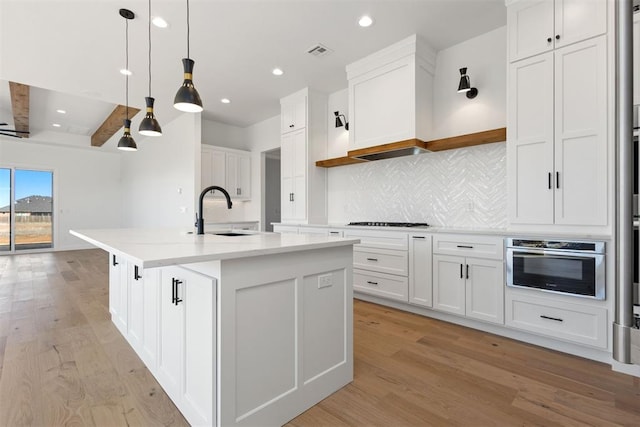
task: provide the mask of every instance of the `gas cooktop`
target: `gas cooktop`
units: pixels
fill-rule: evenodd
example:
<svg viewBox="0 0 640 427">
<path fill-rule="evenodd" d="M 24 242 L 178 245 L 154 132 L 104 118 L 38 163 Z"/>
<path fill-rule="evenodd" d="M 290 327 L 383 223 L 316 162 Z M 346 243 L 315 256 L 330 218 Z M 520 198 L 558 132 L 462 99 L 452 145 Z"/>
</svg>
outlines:
<svg viewBox="0 0 640 427">
<path fill-rule="evenodd" d="M 351 222 L 346 225 L 353 226 L 372 226 L 393 227 L 427 227 L 430 225 L 426 223 L 397 222 Z"/>
</svg>

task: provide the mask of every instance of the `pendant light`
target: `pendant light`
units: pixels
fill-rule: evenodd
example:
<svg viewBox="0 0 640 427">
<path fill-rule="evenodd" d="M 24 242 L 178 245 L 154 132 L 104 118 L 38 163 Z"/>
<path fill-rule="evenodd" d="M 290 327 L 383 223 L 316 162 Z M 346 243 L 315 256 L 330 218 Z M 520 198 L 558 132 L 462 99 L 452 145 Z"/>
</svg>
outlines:
<svg viewBox="0 0 640 427">
<path fill-rule="evenodd" d="M 178 90 L 174 99 L 174 107 L 180 111 L 189 112 L 201 112 L 203 108 L 201 99 L 193 84 L 192 77 L 194 62 L 189 56 L 190 52 L 189 47 L 190 28 L 189 9 L 189 0 L 186 0 L 187 24 L 187 58 L 182 59 L 184 74 L 184 80 L 182 85 Z"/>
<path fill-rule="evenodd" d="M 124 121 L 124 134 L 119 140 L 117 148 L 124 151 L 137 151 L 137 146 L 130 132 L 131 121 L 129 120 L 128 113 L 128 79 L 130 73 L 125 73 L 126 85 L 126 117 Z M 126 28 L 125 32 L 126 38 L 126 46 L 125 50 L 126 54 L 126 70 L 129 70 L 128 57 L 128 21 L 134 19 L 134 13 L 127 9 L 120 9 L 119 12 L 121 16 L 125 19 Z"/>
<path fill-rule="evenodd" d="M 148 67 L 149 89 L 149 96 L 145 97 L 146 109 L 146 113 L 139 127 L 139 133 L 145 136 L 162 136 L 162 131 L 160 125 L 154 114 L 154 99 L 151 95 L 151 0 L 149 0 L 148 3 Z"/>
</svg>

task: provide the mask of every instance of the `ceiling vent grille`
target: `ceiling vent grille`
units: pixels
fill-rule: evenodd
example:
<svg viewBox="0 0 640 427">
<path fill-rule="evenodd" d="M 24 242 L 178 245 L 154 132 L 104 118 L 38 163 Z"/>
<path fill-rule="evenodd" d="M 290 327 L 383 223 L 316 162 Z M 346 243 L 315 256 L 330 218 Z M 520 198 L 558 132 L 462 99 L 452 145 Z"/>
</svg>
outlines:
<svg viewBox="0 0 640 427">
<path fill-rule="evenodd" d="M 331 53 L 333 51 L 332 50 L 325 46 L 319 43 L 307 49 L 307 53 L 311 54 L 312 56 L 319 57 L 323 57 Z"/>
</svg>

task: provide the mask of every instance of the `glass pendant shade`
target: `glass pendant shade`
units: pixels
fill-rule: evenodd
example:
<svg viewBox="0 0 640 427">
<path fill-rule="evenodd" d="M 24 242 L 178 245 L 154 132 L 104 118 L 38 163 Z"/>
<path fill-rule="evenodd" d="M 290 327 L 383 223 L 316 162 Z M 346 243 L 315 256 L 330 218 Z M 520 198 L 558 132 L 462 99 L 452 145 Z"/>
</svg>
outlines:
<svg viewBox="0 0 640 427">
<path fill-rule="evenodd" d="M 194 61 L 188 58 L 183 58 L 182 60 L 184 71 L 184 80 L 174 99 L 174 107 L 180 111 L 197 113 L 203 111 L 202 101 L 192 81 L 192 74 L 194 65 Z"/>
<path fill-rule="evenodd" d="M 123 136 L 119 140 L 117 148 L 124 151 L 137 151 L 137 146 L 130 132 L 131 121 L 128 119 L 124 119 L 124 132 Z"/>
<path fill-rule="evenodd" d="M 139 133 L 145 136 L 162 136 L 162 130 L 160 125 L 154 114 L 154 103 L 155 99 L 152 97 L 145 97 L 146 107 L 146 112 L 145 116 L 141 122 L 139 128 Z"/>
<path fill-rule="evenodd" d="M 459 70 L 461 75 L 459 84 L 458 88 L 458 92 L 460 93 L 469 91 L 471 88 L 469 75 L 466 75 L 467 68 L 462 68 Z"/>
</svg>

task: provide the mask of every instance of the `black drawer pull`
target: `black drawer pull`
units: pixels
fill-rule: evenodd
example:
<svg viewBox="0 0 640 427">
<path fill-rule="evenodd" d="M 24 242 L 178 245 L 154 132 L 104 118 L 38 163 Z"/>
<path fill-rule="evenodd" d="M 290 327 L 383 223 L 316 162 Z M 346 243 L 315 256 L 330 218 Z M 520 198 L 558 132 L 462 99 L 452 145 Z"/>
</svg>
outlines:
<svg viewBox="0 0 640 427">
<path fill-rule="evenodd" d="M 417 239 L 425 239 L 425 236 L 412 236 L 412 238 Z"/>
<path fill-rule="evenodd" d="M 178 279 L 172 278 L 172 303 L 177 306 L 180 302 L 184 301 L 178 297 L 178 285 L 184 283 Z"/>
<path fill-rule="evenodd" d="M 473 249 L 474 247 L 470 245 L 457 245 L 457 249 L 458 248 Z"/>
<path fill-rule="evenodd" d="M 329 234 L 332 235 L 339 235 L 340 232 L 334 231 L 330 231 Z"/>
<path fill-rule="evenodd" d="M 368 281 L 366 282 L 369 284 L 374 285 L 378 285 L 378 282 Z"/>
<path fill-rule="evenodd" d="M 374 258 L 367 258 L 368 261 L 376 261 L 377 263 L 378 259 Z"/>
<path fill-rule="evenodd" d="M 112 255 L 112 264 L 113 266 L 117 266 L 119 264 L 116 260 L 116 255 Z"/>
<path fill-rule="evenodd" d="M 563 319 L 559 318 L 551 317 L 544 315 L 540 315 L 541 318 L 555 321 L 559 322 L 563 322 Z"/>
<path fill-rule="evenodd" d="M 134 267 L 134 278 L 136 281 L 143 277 L 139 275 L 139 268 L 136 264 Z"/>
</svg>

